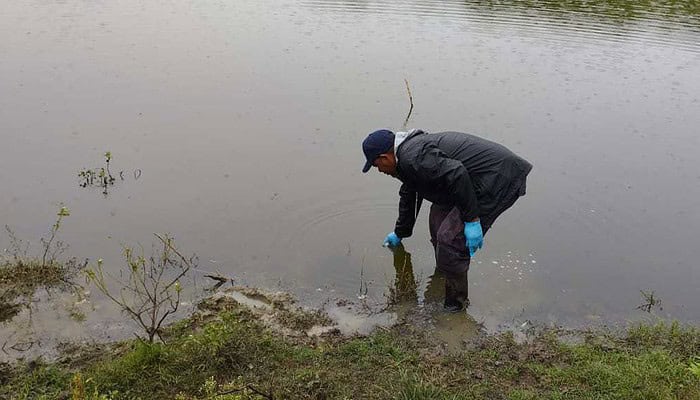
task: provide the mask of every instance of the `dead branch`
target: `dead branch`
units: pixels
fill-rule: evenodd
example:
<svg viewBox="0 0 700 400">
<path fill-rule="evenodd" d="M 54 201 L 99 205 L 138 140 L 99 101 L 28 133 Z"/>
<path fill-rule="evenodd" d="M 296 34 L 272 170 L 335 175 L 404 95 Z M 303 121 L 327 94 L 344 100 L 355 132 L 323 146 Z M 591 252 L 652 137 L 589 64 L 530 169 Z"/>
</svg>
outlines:
<svg viewBox="0 0 700 400">
<path fill-rule="evenodd" d="M 408 113 L 403 124 L 404 131 L 407 127 L 408 122 L 410 117 L 412 113 L 413 107 L 414 107 L 413 100 L 408 80 L 404 79 L 409 98 L 410 104 L 410 108 Z"/>
</svg>

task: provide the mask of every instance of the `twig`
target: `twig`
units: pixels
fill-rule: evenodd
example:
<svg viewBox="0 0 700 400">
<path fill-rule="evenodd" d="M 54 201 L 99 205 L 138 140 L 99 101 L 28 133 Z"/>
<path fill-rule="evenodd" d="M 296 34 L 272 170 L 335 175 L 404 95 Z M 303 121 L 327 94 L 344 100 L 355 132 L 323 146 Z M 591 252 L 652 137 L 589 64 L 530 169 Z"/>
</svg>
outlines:
<svg viewBox="0 0 700 400">
<path fill-rule="evenodd" d="M 31 349 L 35 343 L 34 341 L 31 341 L 27 342 L 22 342 L 16 343 L 9 347 L 12 349 L 19 352 L 25 352 Z"/>
<path fill-rule="evenodd" d="M 406 129 L 408 122 L 412 112 L 414 106 L 413 101 L 412 95 L 410 90 L 409 83 L 407 79 L 404 79 L 409 98 L 410 104 L 410 108 L 408 113 L 403 124 L 403 129 Z"/>
<path fill-rule="evenodd" d="M 219 282 L 221 284 L 223 284 L 229 281 L 233 281 L 233 279 L 231 278 L 229 278 L 219 275 L 204 274 L 203 276 Z"/>
<path fill-rule="evenodd" d="M 232 286 L 234 281 L 233 278 L 227 278 L 220 275 L 205 274 L 203 276 L 213 280 L 218 281 L 212 287 L 207 290 L 214 292 L 213 291 L 217 290 L 226 283 L 231 282 Z"/>
<path fill-rule="evenodd" d="M 192 267 L 190 261 L 186 258 L 174 247 L 172 245 L 169 241 L 163 238 L 163 237 L 156 233 L 153 234 L 163 243 L 163 244 L 169 248 L 177 255 L 178 255 L 183 262 L 188 268 L 188 269 Z"/>
</svg>

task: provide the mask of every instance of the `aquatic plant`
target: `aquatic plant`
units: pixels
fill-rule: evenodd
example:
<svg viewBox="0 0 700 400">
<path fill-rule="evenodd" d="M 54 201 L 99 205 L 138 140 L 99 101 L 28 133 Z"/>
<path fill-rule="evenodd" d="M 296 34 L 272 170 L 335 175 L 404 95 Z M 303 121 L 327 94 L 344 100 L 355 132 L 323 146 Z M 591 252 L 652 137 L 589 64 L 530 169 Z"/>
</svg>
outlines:
<svg viewBox="0 0 700 400">
<path fill-rule="evenodd" d="M 641 293 L 644 300 L 644 303 L 638 306 L 637 308 L 646 312 L 649 313 L 651 312 L 652 308 L 657 307 L 661 310 L 664 309 L 660 306 L 661 300 L 655 296 L 655 291 L 648 291 L 640 290 Z"/>
<path fill-rule="evenodd" d="M 175 247 L 173 239 L 167 235 L 153 234 L 158 238 L 162 245 L 157 255 L 153 255 L 146 259 L 142 246 L 140 254 L 136 255 L 132 247 L 124 247 L 123 251 L 128 279 L 124 282 L 110 276 L 120 285 L 118 294 L 111 290 L 107 280 L 102 259 L 98 259 L 96 266 L 85 271 L 88 282 L 92 282 L 97 288 L 142 328 L 149 343 L 153 343 L 156 337 L 164 342 L 161 328 L 168 318 L 178 311 L 182 289 L 180 281 L 195 265 L 197 259 L 194 255 L 188 258 L 182 255 Z M 120 276 L 124 275 L 125 270 L 121 270 Z"/>
<path fill-rule="evenodd" d="M 117 180 L 112 174 L 110 167 L 110 163 L 112 160 L 112 153 L 108 151 L 104 153 L 105 161 L 105 166 L 93 169 L 84 168 L 78 172 L 79 182 L 79 186 L 85 188 L 91 186 L 98 186 L 103 189 L 103 193 L 106 197 L 108 194 L 108 187 L 113 186 Z M 139 168 L 133 171 L 134 180 L 138 180 L 143 172 Z M 123 170 L 118 173 L 121 180 L 125 180 L 124 176 L 124 172 Z"/>
<path fill-rule="evenodd" d="M 70 211 L 65 207 L 61 207 L 57 215 L 58 217 L 56 221 L 52 226 L 50 231 L 50 235 L 48 239 L 41 238 L 40 240 L 44 247 L 44 251 L 42 257 L 42 266 L 46 267 L 46 259 L 49 252 L 51 248 L 57 233 L 60 228 L 62 219 L 65 217 L 70 216 Z M 55 260 L 56 254 L 64 246 L 62 242 L 57 242 L 55 251 L 49 261 Z"/>
</svg>

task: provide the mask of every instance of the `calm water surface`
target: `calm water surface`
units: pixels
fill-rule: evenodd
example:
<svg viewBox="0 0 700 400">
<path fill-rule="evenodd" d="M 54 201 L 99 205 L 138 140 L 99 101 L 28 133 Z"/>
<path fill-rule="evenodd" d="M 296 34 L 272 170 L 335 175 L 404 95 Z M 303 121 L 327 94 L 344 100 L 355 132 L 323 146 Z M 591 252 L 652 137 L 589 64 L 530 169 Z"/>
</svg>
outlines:
<svg viewBox="0 0 700 400">
<path fill-rule="evenodd" d="M 6 2 L 0 7 L 0 219 L 39 250 L 38 238 L 46 233 L 62 203 L 72 209 L 59 234 L 75 257 L 104 258 L 107 269 L 119 270 L 121 245 L 151 244 L 153 232 L 171 232 L 183 251 L 199 255 L 199 270 L 234 276 L 239 283 L 292 291 L 307 306 L 344 298 L 382 304 L 396 280 L 395 257 L 380 244 L 395 222 L 399 183 L 374 172 L 363 176 L 360 143 L 368 131 L 380 128 L 400 129 L 409 106 L 403 78 L 410 82 L 415 106 L 409 125 L 430 131 L 463 130 L 504 144 L 533 163 L 527 196 L 498 220 L 471 268 L 471 316 L 492 329 L 529 320 L 575 327 L 595 323 L 619 324 L 642 317 L 640 290 L 653 290 L 663 303 L 656 315 L 691 322 L 700 321 L 700 262 L 697 255 L 700 215 L 700 8 L 696 2 L 634 2 L 408 1 L 91 1 L 67 0 Z M 47 340 L 125 336 L 133 329 L 109 303 L 94 295 L 85 323 L 71 321 L 63 304 L 42 307 L 0 328 L 3 336 L 15 341 L 29 332 Z M 420 308 L 436 302 L 433 259 L 424 209 L 413 237 L 405 241 L 418 291 L 407 300 Z M 113 169 L 127 171 L 108 196 L 78 186 L 77 170 L 99 166 L 106 150 L 113 152 Z M 138 181 L 130 174 L 137 168 L 143 172 Z"/>
</svg>

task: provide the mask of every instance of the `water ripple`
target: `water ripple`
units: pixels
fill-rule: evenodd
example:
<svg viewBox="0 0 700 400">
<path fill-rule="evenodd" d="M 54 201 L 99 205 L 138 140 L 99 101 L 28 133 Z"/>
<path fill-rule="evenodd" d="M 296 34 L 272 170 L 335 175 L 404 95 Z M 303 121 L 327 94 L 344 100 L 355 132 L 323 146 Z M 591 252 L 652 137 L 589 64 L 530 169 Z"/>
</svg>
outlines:
<svg viewBox="0 0 700 400">
<path fill-rule="evenodd" d="M 640 3 L 631 1 L 606 2 L 600 1 L 469 1 L 465 2 L 434 0 L 426 0 L 418 2 L 381 0 L 371 1 L 307 0 L 301 2 L 306 7 L 329 12 L 360 14 L 372 14 L 411 19 L 421 19 L 425 18 L 456 21 L 465 24 L 470 31 L 487 33 L 499 29 L 518 30 L 519 35 L 560 41 L 571 40 L 584 42 L 599 41 L 631 41 L 649 44 L 674 45 L 685 50 L 696 52 L 700 51 L 700 5 L 693 1 Z"/>
</svg>

